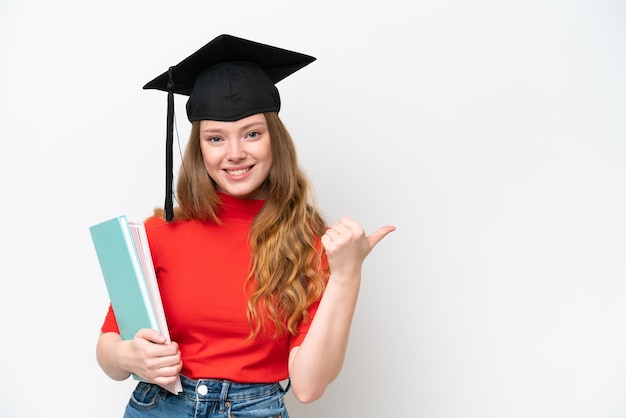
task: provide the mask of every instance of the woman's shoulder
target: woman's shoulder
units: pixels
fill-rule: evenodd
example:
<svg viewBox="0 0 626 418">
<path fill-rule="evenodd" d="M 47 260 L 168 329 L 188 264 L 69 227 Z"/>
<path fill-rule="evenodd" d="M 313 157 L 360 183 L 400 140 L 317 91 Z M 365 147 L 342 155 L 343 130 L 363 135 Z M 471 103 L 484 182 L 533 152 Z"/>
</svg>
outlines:
<svg viewBox="0 0 626 418">
<path fill-rule="evenodd" d="M 144 220 L 145 229 L 153 252 L 158 252 L 159 249 L 170 248 L 178 246 L 183 246 L 190 241 L 196 240 L 201 235 L 201 223 L 191 220 L 175 220 L 168 222 L 163 216 L 153 215 Z"/>
<path fill-rule="evenodd" d="M 159 227 L 168 224 L 168 223 L 164 217 L 156 215 L 153 215 L 144 220 L 144 223 L 146 227 L 146 228 L 150 228 Z"/>
<path fill-rule="evenodd" d="M 155 208 L 153 214 L 144 220 L 144 223 L 148 229 L 148 227 L 159 227 L 167 225 L 176 224 L 183 220 L 189 220 L 183 216 L 182 217 L 182 212 L 179 207 L 174 208 L 174 213 L 175 217 L 173 222 L 168 222 L 165 216 L 165 212 L 163 208 Z"/>
<path fill-rule="evenodd" d="M 172 231 L 190 228 L 191 227 L 199 222 L 193 220 L 185 219 L 175 219 L 169 222 L 162 216 L 157 215 L 153 215 L 144 220 L 144 224 L 147 230 Z"/>
<path fill-rule="evenodd" d="M 148 233 L 159 234 L 175 234 L 183 233 L 185 234 L 194 233 L 191 231 L 202 230 L 209 223 L 197 220 L 174 218 L 173 220 L 168 222 L 165 217 L 157 213 L 145 219 L 144 222 L 145 227 Z"/>
</svg>

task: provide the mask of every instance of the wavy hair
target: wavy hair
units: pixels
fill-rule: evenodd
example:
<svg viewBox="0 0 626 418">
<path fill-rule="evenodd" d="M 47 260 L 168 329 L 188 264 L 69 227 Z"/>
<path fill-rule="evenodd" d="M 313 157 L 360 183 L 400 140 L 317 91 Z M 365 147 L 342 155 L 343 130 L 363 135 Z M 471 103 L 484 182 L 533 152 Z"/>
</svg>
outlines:
<svg viewBox="0 0 626 418">
<path fill-rule="evenodd" d="M 286 128 L 276 113 L 264 113 L 271 139 L 272 167 L 263 187 L 267 188 L 268 196 L 261 210 L 254 219 L 249 236 L 252 256 L 246 288 L 249 296 L 247 314 L 251 329 L 251 338 L 272 328 L 275 336 L 285 332 L 295 335 L 299 324 L 308 320 L 308 307 L 322 296 L 328 274 L 327 267 L 323 264 L 320 237 L 324 233 L 325 219 L 313 203 L 312 187 L 298 163 L 294 142 Z M 189 140 L 183 158 L 177 181 L 176 193 L 179 206 L 175 208 L 175 220 L 196 220 L 220 222 L 218 215 L 219 198 L 214 183 L 206 171 L 200 147 L 199 122 L 193 122 Z M 162 217 L 163 209 L 157 209 L 156 213 Z"/>
</svg>

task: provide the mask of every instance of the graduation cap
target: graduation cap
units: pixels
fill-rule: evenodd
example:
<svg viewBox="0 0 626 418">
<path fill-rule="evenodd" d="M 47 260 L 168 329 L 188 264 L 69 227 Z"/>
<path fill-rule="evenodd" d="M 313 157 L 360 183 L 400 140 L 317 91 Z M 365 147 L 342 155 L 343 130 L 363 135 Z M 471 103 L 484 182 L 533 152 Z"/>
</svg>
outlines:
<svg viewBox="0 0 626 418">
<path fill-rule="evenodd" d="M 279 93 L 275 84 L 300 69 L 314 61 L 314 57 L 280 48 L 224 34 L 217 37 L 176 65 L 146 84 L 143 88 L 161 90 L 168 93 L 166 152 L 166 191 L 165 206 L 166 218 L 169 223 L 173 218 L 172 186 L 173 174 L 173 158 L 172 153 L 173 139 L 174 93 L 189 96 L 186 107 L 188 118 L 190 122 L 201 120 L 234 121 L 262 112 L 279 112 L 281 103 Z"/>
</svg>

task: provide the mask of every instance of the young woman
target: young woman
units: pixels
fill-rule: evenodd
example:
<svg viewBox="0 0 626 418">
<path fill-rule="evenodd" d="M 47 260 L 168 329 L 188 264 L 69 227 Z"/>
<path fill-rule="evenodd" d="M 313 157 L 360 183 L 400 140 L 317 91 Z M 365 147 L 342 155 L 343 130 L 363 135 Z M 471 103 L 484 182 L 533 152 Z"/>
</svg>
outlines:
<svg viewBox="0 0 626 418">
<path fill-rule="evenodd" d="M 283 395 L 291 387 L 297 400 L 309 402 L 319 399 L 342 368 L 360 285 L 362 264 L 368 253 L 395 227 L 386 225 L 367 237 L 361 225 L 346 217 L 329 226 L 312 202 L 310 186 L 298 163 L 293 141 L 278 115 L 280 100 L 274 83 L 312 61 L 312 57 L 223 34 L 146 86 L 189 96 L 187 112 L 192 128 L 177 182 L 177 208 L 166 201 L 165 210 L 158 209 L 145 223 L 172 341 L 166 344 L 164 336 L 152 329 L 141 329 L 132 340 L 122 340 L 110 306 L 97 345 L 97 359 L 104 372 L 115 380 L 124 380 L 134 373 L 144 381 L 139 382 L 126 408 L 125 417 L 288 417 Z M 162 388 L 181 378 L 183 391 L 176 395 Z M 288 379 L 287 388 L 280 384 Z"/>
</svg>

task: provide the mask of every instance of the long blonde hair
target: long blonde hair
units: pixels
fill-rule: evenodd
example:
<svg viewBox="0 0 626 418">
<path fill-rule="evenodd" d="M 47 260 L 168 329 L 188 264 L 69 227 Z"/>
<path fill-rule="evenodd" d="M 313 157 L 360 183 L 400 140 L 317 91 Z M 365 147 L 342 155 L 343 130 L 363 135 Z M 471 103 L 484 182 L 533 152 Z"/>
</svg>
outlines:
<svg viewBox="0 0 626 418">
<path fill-rule="evenodd" d="M 272 165 L 269 176 L 264 185 L 269 194 L 261 210 L 254 219 L 249 236 L 252 256 L 249 275 L 246 289 L 250 289 L 247 312 L 252 337 L 267 329 L 269 320 L 274 326 L 274 336 L 287 331 L 294 336 L 300 323 L 308 320 L 308 307 L 322 295 L 328 272 L 322 261 L 319 237 L 324 233 L 325 221 L 319 210 L 314 206 L 311 185 L 299 165 L 294 143 L 288 131 L 276 113 L 264 113 L 271 139 Z M 175 208 L 175 220 L 192 219 L 219 222 L 218 213 L 219 200 L 214 183 L 208 175 L 205 168 L 200 147 L 199 122 L 193 122 L 189 141 L 186 148 L 178 176 L 176 192 L 179 206 Z M 162 215 L 162 210 L 157 210 L 157 214 Z"/>
</svg>

